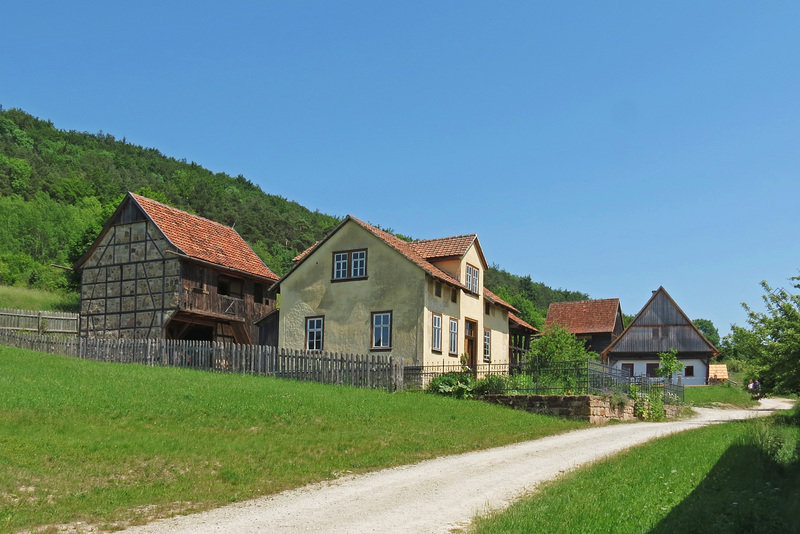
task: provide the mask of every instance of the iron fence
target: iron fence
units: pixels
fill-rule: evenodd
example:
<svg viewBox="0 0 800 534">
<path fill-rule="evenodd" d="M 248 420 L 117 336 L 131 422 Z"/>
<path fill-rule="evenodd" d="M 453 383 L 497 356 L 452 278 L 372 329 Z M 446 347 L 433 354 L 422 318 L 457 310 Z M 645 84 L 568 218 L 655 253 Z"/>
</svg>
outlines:
<svg viewBox="0 0 800 534">
<path fill-rule="evenodd" d="M 481 379 L 491 375 L 509 375 L 509 366 L 506 362 L 501 364 L 481 363 L 473 367 L 465 366 L 458 364 L 443 364 L 424 366 L 405 366 L 403 381 L 405 389 L 425 389 L 431 380 L 443 374 L 458 373 L 466 374 L 476 379 Z"/>
<path fill-rule="evenodd" d="M 492 375 L 506 376 L 504 394 L 537 395 L 602 395 L 625 394 L 632 397 L 642 394 L 650 396 L 661 395 L 666 404 L 678 404 L 684 402 L 684 389 L 682 385 L 669 383 L 666 379 L 641 376 L 633 377 L 621 370 L 593 360 L 578 360 L 574 361 L 497 364 L 480 364 L 473 369 L 457 365 L 407 366 L 404 370 L 404 385 L 406 389 L 424 389 L 433 378 L 446 373 L 467 373 L 477 379 Z"/>
</svg>

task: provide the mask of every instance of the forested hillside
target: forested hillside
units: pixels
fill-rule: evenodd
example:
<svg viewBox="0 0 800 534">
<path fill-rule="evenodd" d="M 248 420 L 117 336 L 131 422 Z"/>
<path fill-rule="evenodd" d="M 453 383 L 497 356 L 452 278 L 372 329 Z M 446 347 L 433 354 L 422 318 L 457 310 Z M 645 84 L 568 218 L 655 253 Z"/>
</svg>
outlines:
<svg viewBox="0 0 800 534">
<path fill-rule="evenodd" d="M 339 218 L 308 209 L 277 195 L 267 194 L 243 176 L 232 177 L 224 173 L 213 173 L 193 162 L 180 161 L 161 154 L 158 150 L 134 145 L 108 134 L 57 130 L 50 121 L 41 120 L 17 109 L 3 110 L 0 105 L 0 283 L 58 290 L 74 289 L 76 280 L 70 278 L 69 271 L 52 268 L 51 264 L 70 266 L 93 241 L 126 192 L 132 191 L 234 227 L 272 270 L 281 275 L 287 271 L 294 256 L 321 238 L 339 222 Z M 522 318 L 540 327 L 549 302 L 589 298 L 583 293 L 553 289 L 524 277 L 515 276 L 495 266 L 486 275 L 486 286 L 520 310 Z"/>
</svg>

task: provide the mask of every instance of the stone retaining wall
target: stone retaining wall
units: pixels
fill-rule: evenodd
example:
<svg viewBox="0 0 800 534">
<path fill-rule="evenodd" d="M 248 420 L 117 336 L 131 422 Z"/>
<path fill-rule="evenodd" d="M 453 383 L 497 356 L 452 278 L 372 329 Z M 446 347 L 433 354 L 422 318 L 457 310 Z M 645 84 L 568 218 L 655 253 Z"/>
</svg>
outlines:
<svg viewBox="0 0 800 534">
<path fill-rule="evenodd" d="M 612 404 L 610 397 L 591 395 L 562 396 L 528 395 L 485 395 L 481 399 L 488 402 L 536 413 L 571 419 L 588 421 L 594 424 L 604 424 L 612 420 L 628 421 L 636 420 L 633 402 L 626 405 Z M 678 406 L 665 405 L 666 418 L 674 418 L 680 410 Z"/>
</svg>

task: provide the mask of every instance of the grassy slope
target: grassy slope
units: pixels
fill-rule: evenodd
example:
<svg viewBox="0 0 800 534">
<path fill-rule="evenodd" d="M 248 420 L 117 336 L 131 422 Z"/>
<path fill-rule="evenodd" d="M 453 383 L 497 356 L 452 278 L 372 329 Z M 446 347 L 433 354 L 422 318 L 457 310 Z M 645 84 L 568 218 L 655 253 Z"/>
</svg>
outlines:
<svg viewBox="0 0 800 534">
<path fill-rule="evenodd" d="M 457 401 L 419 393 L 388 394 L 384 392 L 237 375 L 225 375 L 175 369 L 96 363 L 0 347 L 0 486 L 0 531 L 83 520 L 107 525 L 115 521 L 139 521 L 152 516 L 205 508 L 334 477 L 339 473 L 356 472 L 409 463 L 440 455 L 500 445 L 586 426 L 475 402 Z"/>
<path fill-rule="evenodd" d="M 79 293 L 64 293 L 47 291 L 22 287 L 0 285 L 0 308 L 7 308 L 40 311 L 63 311 L 78 312 Z"/>
</svg>

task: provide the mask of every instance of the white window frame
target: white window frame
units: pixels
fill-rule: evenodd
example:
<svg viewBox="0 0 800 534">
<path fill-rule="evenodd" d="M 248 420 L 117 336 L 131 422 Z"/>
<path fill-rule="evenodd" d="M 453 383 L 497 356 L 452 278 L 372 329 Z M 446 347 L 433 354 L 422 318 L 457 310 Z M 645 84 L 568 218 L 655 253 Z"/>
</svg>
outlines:
<svg viewBox="0 0 800 534">
<path fill-rule="evenodd" d="M 484 362 L 489 363 L 491 362 L 491 330 L 487 328 L 484 328 Z"/>
<path fill-rule="evenodd" d="M 306 323 L 306 343 L 305 341 L 306 350 L 323 350 L 324 342 L 324 316 L 316 316 L 312 317 L 306 317 L 305 321 Z"/>
<path fill-rule="evenodd" d="M 432 316 L 432 350 L 437 352 L 441 352 L 442 348 L 442 315 L 433 313 Z"/>
<path fill-rule="evenodd" d="M 392 333 L 392 311 L 385 311 L 381 312 L 372 312 L 371 344 L 371 350 L 387 350 L 391 349 Z"/>
<path fill-rule="evenodd" d="M 480 271 L 475 267 L 467 263 L 466 268 L 466 286 L 468 290 L 475 294 L 478 294 Z"/>
<path fill-rule="evenodd" d="M 364 278 L 366 275 L 366 250 L 358 250 L 351 253 L 351 278 Z"/>
<path fill-rule="evenodd" d="M 449 339 L 450 343 L 449 348 L 449 354 L 454 356 L 458 356 L 458 320 L 450 318 L 450 322 Z"/>
<path fill-rule="evenodd" d="M 348 278 L 348 266 L 349 254 L 346 252 L 334 252 L 334 267 L 333 276 L 334 280 L 340 280 Z"/>
</svg>

